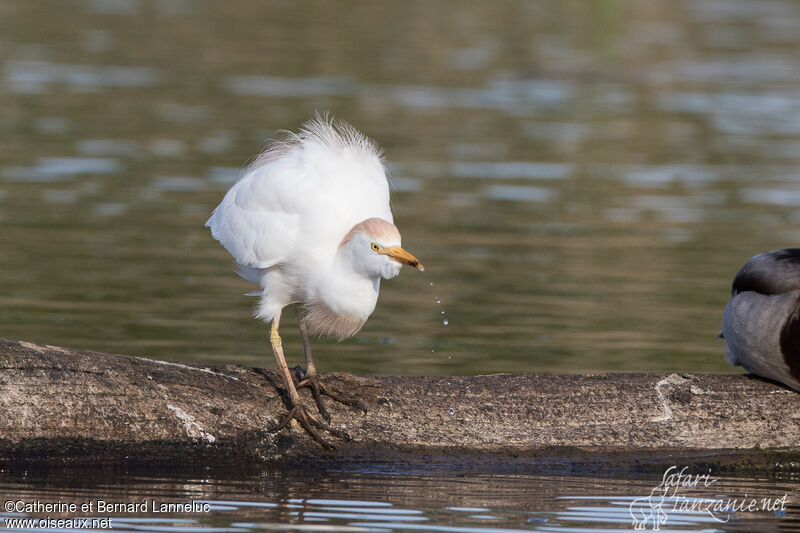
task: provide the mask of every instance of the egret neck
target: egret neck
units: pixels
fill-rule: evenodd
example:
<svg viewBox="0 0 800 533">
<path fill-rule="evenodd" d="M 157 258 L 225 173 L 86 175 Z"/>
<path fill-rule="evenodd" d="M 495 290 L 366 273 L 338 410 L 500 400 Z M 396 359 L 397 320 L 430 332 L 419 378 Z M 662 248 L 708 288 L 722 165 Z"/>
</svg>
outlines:
<svg viewBox="0 0 800 533">
<path fill-rule="evenodd" d="M 305 305 L 309 329 L 315 334 L 330 336 L 341 340 L 351 336 L 360 330 L 376 307 L 380 285 L 380 276 L 366 276 L 353 268 L 350 257 L 340 248 L 329 270 L 323 276 L 319 284 L 316 297 Z"/>
</svg>

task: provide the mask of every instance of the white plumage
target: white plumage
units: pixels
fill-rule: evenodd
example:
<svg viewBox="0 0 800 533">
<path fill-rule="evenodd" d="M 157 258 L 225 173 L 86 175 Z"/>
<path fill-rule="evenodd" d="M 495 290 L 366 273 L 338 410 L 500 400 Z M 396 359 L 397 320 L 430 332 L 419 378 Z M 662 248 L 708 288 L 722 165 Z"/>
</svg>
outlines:
<svg viewBox="0 0 800 533">
<path fill-rule="evenodd" d="M 285 139 L 273 142 L 250 166 L 243 177 L 231 188 L 206 224 L 214 235 L 240 265 L 264 269 L 283 261 L 298 251 L 298 241 L 319 243 L 335 249 L 341 239 L 357 223 L 370 217 L 378 217 L 393 223 L 389 202 L 389 190 L 378 148 L 361 134 L 348 125 L 319 118 L 305 125 L 299 134 L 288 133 Z"/>
<path fill-rule="evenodd" d="M 365 276 L 344 262 L 343 251 L 344 238 L 359 224 L 372 218 L 381 221 L 364 228 L 384 247 L 400 246 L 400 236 L 394 225 L 389 203 L 389 189 L 380 150 L 374 143 L 348 124 L 319 117 L 308 122 L 298 134 L 287 133 L 285 138 L 271 144 L 247 170 L 245 174 L 227 193 L 206 224 L 214 237 L 225 247 L 237 263 L 240 276 L 262 286 L 261 299 L 256 316 L 266 321 L 273 320 L 287 304 L 298 303 L 305 307 L 309 329 L 314 333 L 342 338 L 356 334 L 374 309 L 378 294 L 380 277 L 394 277 L 401 266 L 396 259 L 387 263 L 393 270 Z"/>
</svg>

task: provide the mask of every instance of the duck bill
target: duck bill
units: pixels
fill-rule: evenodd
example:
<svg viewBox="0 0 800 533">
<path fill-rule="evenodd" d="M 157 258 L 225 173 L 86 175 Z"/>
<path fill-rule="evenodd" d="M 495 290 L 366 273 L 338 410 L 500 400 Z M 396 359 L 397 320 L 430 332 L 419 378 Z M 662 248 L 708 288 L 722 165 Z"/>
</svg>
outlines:
<svg viewBox="0 0 800 533">
<path fill-rule="evenodd" d="M 425 271 L 424 267 L 417 258 L 399 246 L 392 246 L 385 248 L 385 254 L 397 262 L 411 266 L 416 268 L 420 271 Z"/>
</svg>

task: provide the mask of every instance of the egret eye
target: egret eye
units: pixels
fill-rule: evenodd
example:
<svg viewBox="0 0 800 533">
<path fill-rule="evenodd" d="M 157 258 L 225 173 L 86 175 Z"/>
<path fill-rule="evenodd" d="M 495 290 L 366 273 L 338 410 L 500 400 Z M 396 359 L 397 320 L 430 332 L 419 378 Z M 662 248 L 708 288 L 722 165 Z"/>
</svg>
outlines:
<svg viewBox="0 0 800 533">
<path fill-rule="evenodd" d="M 381 248 L 378 244 L 374 243 L 372 243 L 371 246 L 372 250 L 376 252 L 379 252 Z"/>
</svg>

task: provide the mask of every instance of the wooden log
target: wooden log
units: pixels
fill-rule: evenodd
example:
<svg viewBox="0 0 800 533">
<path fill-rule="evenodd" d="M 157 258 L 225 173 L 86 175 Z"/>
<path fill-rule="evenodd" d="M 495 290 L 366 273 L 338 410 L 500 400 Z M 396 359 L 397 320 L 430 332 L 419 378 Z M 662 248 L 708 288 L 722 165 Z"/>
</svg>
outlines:
<svg viewBox="0 0 800 533">
<path fill-rule="evenodd" d="M 333 425 L 350 433 L 353 442 L 332 439 L 338 447 L 332 452 L 319 447 L 299 426 L 271 432 L 287 409 L 277 371 L 233 365 L 212 366 L 161 361 L 0 339 L 0 461 L 116 459 L 140 463 L 184 463 L 227 460 L 241 463 L 276 460 L 353 460 L 409 454 L 488 455 L 507 458 L 570 454 L 631 454 L 652 452 L 710 456 L 725 450 L 776 450 L 796 457 L 800 447 L 800 394 L 781 385 L 750 376 L 664 373 L 620 373 L 587 375 L 509 374 L 443 377 L 360 376 L 343 373 L 323 373 L 324 382 L 342 394 L 360 397 L 368 407 L 368 414 L 329 401 Z M 300 394 L 312 406 L 307 389 Z"/>
</svg>

